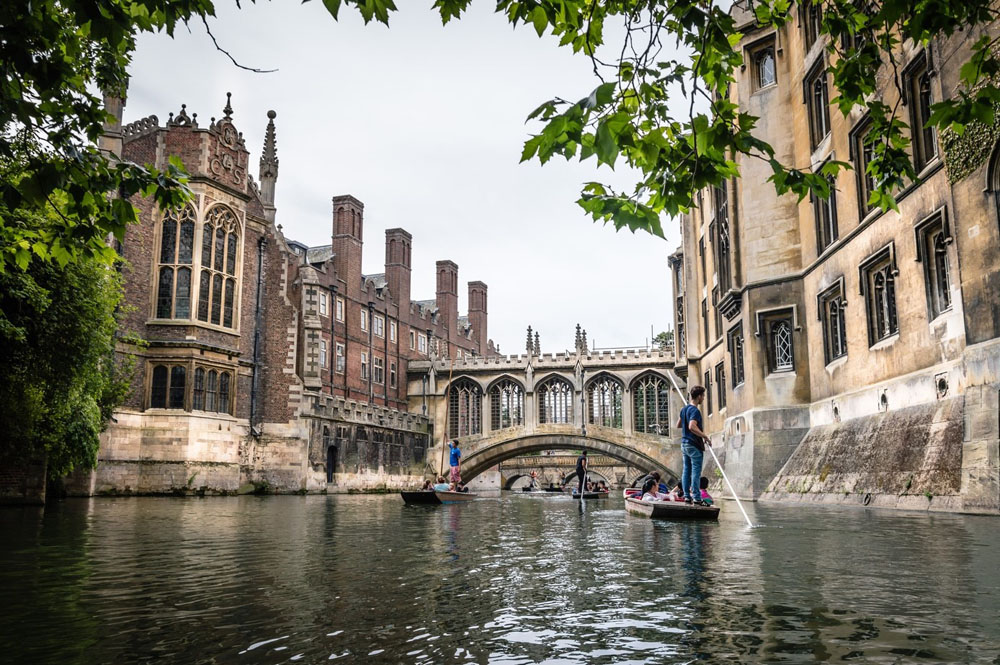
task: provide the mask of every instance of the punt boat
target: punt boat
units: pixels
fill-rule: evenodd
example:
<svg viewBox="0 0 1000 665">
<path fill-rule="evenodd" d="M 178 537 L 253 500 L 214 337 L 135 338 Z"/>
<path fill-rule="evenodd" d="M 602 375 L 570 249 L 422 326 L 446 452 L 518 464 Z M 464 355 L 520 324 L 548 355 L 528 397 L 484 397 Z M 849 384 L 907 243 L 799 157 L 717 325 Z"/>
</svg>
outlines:
<svg viewBox="0 0 1000 665">
<path fill-rule="evenodd" d="M 720 508 L 714 506 L 704 506 L 672 501 L 642 501 L 629 495 L 625 500 L 627 513 L 655 519 L 702 520 L 717 520 Z"/>
<path fill-rule="evenodd" d="M 589 499 L 595 499 L 606 498 L 610 492 L 587 491 L 583 493 L 582 498 L 586 500 Z M 572 495 L 574 499 L 580 499 L 580 494 L 575 490 L 573 490 Z"/>
<path fill-rule="evenodd" d="M 404 491 L 400 492 L 403 499 L 406 504 L 424 504 L 439 505 L 443 503 L 453 503 L 475 500 L 479 495 L 468 492 L 438 491 L 424 491 Z"/>
</svg>

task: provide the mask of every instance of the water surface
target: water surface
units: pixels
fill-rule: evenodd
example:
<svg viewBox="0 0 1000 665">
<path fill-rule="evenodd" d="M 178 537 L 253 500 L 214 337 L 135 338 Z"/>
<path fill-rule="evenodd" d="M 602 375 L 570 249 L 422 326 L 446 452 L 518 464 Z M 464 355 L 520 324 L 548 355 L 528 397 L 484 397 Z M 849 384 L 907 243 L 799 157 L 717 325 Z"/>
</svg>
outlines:
<svg viewBox="0 0 1000 665">
<path fill-rule="evenodd" d="M 0 663 L 174 663 L 253 664 L 349 662 L 392 663 L 538 663 L 567 664 L 733 662 L 746 663 L 1000 663 L 1000 518 L 836 508 L 748 505 L 756 529 L 748 529 L 734 504 L 724 503 L 719 524 L 656 522 L 626 515 L 620 497 L 581 504 L 563 496 L 512 495 L 456 505 L 405 508 L 398 496 L 79 499 L 39 509 L 0 509 Z"/>
</svg>

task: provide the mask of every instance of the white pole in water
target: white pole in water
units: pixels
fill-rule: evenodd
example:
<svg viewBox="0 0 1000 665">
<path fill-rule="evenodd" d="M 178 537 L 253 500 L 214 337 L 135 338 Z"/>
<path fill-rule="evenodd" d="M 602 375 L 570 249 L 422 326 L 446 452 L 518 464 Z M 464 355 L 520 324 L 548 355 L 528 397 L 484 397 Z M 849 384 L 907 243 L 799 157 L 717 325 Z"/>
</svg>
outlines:
<svg viewBox="0 0 1000 665">
<path fill-rule="evenodd" d="M 748 516 L 741 502 L 716 455 L 710 443 L 707 447 L 716 463 L 723 477 L 730 489 L 742 513 L 748 524 L 748 526 L 753 527 L 753 523 Z"/>
<path fill-rule="evenodd" d="M 733 496 L 743 515 L 747 522 L 748 526 L 753 527 L 753 523 L 748 516 L 743 506 L 741 501 L 713 449 L 710 443 L 706 445 L 710 452 Z M 668 371 L 667 375 L 673 387 L 686 405 L 687 399 L 682 390 L 681 391 L 673 377 L 672 373 Z"/>
</svg>

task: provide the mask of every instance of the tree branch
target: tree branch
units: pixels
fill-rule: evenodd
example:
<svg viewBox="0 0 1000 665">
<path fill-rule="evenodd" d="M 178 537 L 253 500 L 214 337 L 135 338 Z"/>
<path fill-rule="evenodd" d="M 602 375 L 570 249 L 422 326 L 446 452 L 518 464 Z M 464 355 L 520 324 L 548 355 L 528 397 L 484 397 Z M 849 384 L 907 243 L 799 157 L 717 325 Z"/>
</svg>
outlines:
<svg viewBox="0 0 1000 665">
<path fill-rule="evenodd" d="M 278 71 L 277 69 L 262 70 L 262 69 L 245 66 L 241 64 L 227 51 L 220 46 L 217 40 L 211 31 L 211 30 L 204 15 L 201 18 L 207 33 L 211 39 L 216 49 L 228 57 L 235 66 L 241 69 L 256 73 L 272 73 Z"/>
</svg>

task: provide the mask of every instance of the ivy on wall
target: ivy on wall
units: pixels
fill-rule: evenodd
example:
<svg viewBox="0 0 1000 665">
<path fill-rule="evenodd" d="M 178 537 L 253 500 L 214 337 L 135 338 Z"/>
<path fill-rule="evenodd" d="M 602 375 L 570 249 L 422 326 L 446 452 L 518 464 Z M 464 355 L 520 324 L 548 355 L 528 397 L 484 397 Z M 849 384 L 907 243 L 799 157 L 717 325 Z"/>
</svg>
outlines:
<svg viewBox="0 0 1000 665">
<path fill-rule="evenodd" d="M 950 184 L 958 182 L 979 168 L 989 159 L 1000 137 L 1000 105 L 995 105 L 994 123 L 988 125 L 980 122 L 974 122 L 965 126 L 965 131 L 960 135 L 949 129 L 942 130 L 940 136 L 941 146 Z"/>
</svg>

